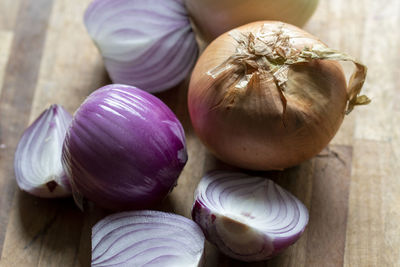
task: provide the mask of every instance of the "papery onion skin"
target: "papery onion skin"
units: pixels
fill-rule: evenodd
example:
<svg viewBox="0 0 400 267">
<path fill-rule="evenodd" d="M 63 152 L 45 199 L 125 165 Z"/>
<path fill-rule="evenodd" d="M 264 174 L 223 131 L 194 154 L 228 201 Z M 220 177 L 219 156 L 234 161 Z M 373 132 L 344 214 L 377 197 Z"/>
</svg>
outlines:
<svg viewBox="0 0 400 267">
<path fill-rule="evenodd" d="M 240 0 L 184 0 L 190 15 L 197 29 L 206 41 L 212 41 L 220 35 L 232 29 L 248 23 L 263 20 L 276 20 L 292 24 L 301 27 L 304 25 L 313 14 L 318 4 L 319 0 L 246 0 L 248 1 Z"/>
<path fill-rule="evenodd" d="M 188 103 L 191 120 L 196 133 L 206 146 L 220 159 L 230 164 L 247 169 L 259 170 L 284 169 L 298 164 L 313 157 L 323 149 L 335 135 L 343 120 L 348 99 L 346 80 L 340 64 L 334 61 L 326 60 L 314 60 L 310 62 L 290 66 L 284 94 L 287 101 L 284 111 L 281 95 L 270 73 L 254 71 L 258 78 L 253 84 L 249 83 L 249 87 L 239 90 L 229 89 L 229 84 L 235 82 L 242 74 L 235 74 L 230 76 L 222 83 L 213 78 L 207 73 L 223 63 L 227 58 L 235 53 L 237 44 L 229 34 L 225 33 L 211 43 L 200 57 L 193 71 L 189 87 Z M 279 22 L 266 21 L 248 24 L 238 28 L 238 32 L 258 32 L 263 26 L 266 32 L 283 31 L 285 34 L 297 38 L 289 38 L 291 46 L 299 50 L 318 44 L 323 44 L 320 40 L 306 32 L 294 26 Z"/>
<path fill-rule="evenodd" d="M 201 230 L 195 222 L 179 215 L 157 211 L 143 210 L 145 211 L 138 211 L 118 213 L 106 217 L 96 224 L 92 230 L 92 266 L 154 266 L 177 267 L 198 267 L 203 265 L 204 245 L 205 239 Z"/>
<path fill-rule="evenodd" d="M 105 208 L 114 210 L 143 209 L 159 203 L 173 188 L 187 160 L 187 156 L 184 132 L 182 126 L 176 116 L 161 100 L 150 94 L 134 87 L 123 85 L 108 85 L 97 90 L 88 97 L 75 113 L 73 121 L 65 139 L 63 150 L 63 165 L 69 176 L 74 190 L 88 199 Z"/>
<path fill-rule="evenodd" d="M 41 114 L 24 132 L 18 144 L 15 154 L 14 163 L 14 167 L 17 183 L 20 189 L 38 197 L 49 198 L 67 197 L 71 195 L 71 187 L 61 164 L 61 156 L 62 146 L 67 129 L 73 117 L 60 105 L 54 104 L 44 111 Z"/>
<path fill-rule="evenodd" d="M 221 252 L 232 258 L 248 262 L 266 260 L 280 253 L 298 240 L 304 231 L 309 219 L 307 208 L 296 198 L 271 180 L 261 177 L 250 176 L 242 173 L 223 171 L 212 171 L 205 175 L 200 182 L 195 193 L 195 200 L 192 210 L 192 218 L 202 229 L 208 241 L 216 245 Z M 253 204 L 253 209 L 245 209 L 246 201 Z"/>
<path fill-rule="evenodd" d="M 198 54 L 198 48 L 184 4 L 181 0 L 94 0 L 88 8 L 85 14 L 84 21 L 89 34 L 101 52 L 108 72 L 113 83 L 132 85 L 153 93 L 159 92 L 174 87 L 184 80 L 192 69 Z"/>
</svg>

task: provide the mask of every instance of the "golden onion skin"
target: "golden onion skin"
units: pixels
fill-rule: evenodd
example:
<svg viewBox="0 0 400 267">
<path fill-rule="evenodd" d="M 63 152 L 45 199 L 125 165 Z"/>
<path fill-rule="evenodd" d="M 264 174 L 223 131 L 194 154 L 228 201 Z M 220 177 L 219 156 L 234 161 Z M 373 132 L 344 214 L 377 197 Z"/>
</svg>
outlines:
<svg viewBox="0 0 400 267">
<path fill-rule="evenodd" d="M 252 22 L 263 20 L 276 20 L 292 24 L 301 27 L 306 23 L 313 14 L 318 4 L 319 0 L 239 0 L 185 0 L 185 4 L 193 22 L 202 37 L 207 41 L 211 41 L 223 33 L 239 26 Z"/>
<path fill-rule="evenodd" d="M 240 74 L 235 73 L 221 82 L 217 81 L 207 73 L 221 64 L 236 51 L 237 44 L 227 32 L 212 42 L 206 49 L 199 59 L 192 74 L 188 95 L 188 106 L 194 129 L 201 140 L 216 157 L 232 165 L 247 169 L 260 170 L 280 170 L 296 165 L 318 154 L 329 142 L 334 136 L 343 121 L 348 99 L 346 81 L 343 71 L 339 63 L 328 60 L 313 60 L 308 63 L 297 64 L 289 66 L 288 77 L 284 92 L 287 101 L 286 110 L 284 111 L 281 96 L 278 88 L 272 81 L 272 75 L 266 70 L 253 70 L 255 77 L 245 88 L 235 88 L 232 84 Z M 301 50 L 314 44 L 323 44 L 317 38 L 294 26 L 272 21 L 263 21 L 245 25 L 236 29 L 242 32 L 254 32 L 264 25 L 265 29 L 272 32 L 282 26 L 297 37 L 289 40 L 294 48 Z"/>
</svg>

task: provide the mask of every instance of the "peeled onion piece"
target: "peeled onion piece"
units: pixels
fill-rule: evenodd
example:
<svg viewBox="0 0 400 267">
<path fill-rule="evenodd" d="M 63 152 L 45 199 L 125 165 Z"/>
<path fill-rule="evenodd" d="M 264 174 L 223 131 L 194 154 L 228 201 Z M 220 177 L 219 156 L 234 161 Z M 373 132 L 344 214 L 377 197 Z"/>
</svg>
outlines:
<svg viewBox="0 0 400 267">
<path fill-rule="evenodd" d="M 17 183 L 20 189 L 38 197 L 48 198 L 65 197 L 71 195 L 71 188 L 61 163 L 61 156 L 62 146 L 67 129 L 73 117 L 61 106 L 54 104 L 44 111 L 24 132 L 18 144 L 15 155 L 14 163 L 14 167 Z"/>
<path fill-rule="evenodd" d="M 197 58 L 198 49 L 183 2 L 178 0 L 94 0 L 88 8 L 85 14 L 84 21 L 89 34 L 96 44 L 102 54 L 106 68 L 113 82 L 135 86 L 152 93 L 163 91 L 179 84 L 190 72 Z"/>
<path fill-rule="evenodd" d="M 123 266 L 138 266 L 193 267 L 202 266 L 205 238 L 199 226 L 191 220 L 179 215 L 157 211 L 144 210 L 144 211 L 123 212 L 111 215 L 103 219 L 94 226 L 92 230 L 92 267 Z"/>
<path fill-rule="evenodd" d="M 105 208 L 114 210 L 143 209 L 159 203 L 173 188 L 187 160 L 187 156 L 184 131 L 179 121 L 172 111 L 160 100 L 154 96 L 144 91 L 134 87 L 123 85 L 108 85 L 97 90 L 88 97 L 75 113 L 73 121 L 67 133 L 64 144 L 62 157 L 63 165 L 71 181 L 75 199 L 79 206 L 82 196 Z"/>
<path fill-rule="evenodd" d="M 328 47 L 317 38 L 294 26 L 280 22 L 264 21 L 245 25 L 220 36 L 209 45 L 199 59 L 192 74 L 188 95 L 188 103 L 190 115 L 195 132 L 212 153 L 223 161 L 242 168 L 257 170 L 279 170 L 291 167 L 311 158 L 320 152 L 332 139 L 341 125 L 345 114 L 350 112 L 357 105 L 368 104 L 370 100 L 364 95 L 359 95 L 365 79 L 367 68 L 352 57 Z M 338 61 L 354 62 L 355 69 L 347 85 L 344 73 Z"/>
<path fill-rule="evenodd" d="M 294 196 L 269 179 L 251 176 L 242 173 L 222 171 L 214 171 L 205 175 L 200 182 L 195 193 L 195 200 L 192 210 L 193 219 L 202 229 L 208 241 L 216 245 L 227 256 L 244 261 L 261 261 L 272 257 L 296 242 L 304 231 L 309 219 L 307 208 Z"/>
<path fill-rule="evenodd" d="M 313 14 L 318 4 L 319 0 L 245 0 L 185 0 L 188 11 L 194 22 L 198 30 L 207 41 L 211 41 L 225 32 L 242 25 L 252 22 L 264 20 L 276 20 L 302 27 Z"/>
</svg>

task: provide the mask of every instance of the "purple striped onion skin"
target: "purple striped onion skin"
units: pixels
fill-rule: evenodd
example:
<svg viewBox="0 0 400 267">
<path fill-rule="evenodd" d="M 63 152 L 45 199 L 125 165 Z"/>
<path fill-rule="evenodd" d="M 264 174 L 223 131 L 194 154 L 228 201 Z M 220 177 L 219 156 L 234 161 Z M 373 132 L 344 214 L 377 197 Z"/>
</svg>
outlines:
<svg viewBox="0 0 400 267">
<path fill-rule="evenodd" d="M 94 0 L 88 8 L 85 14 L 84 21 L 89 34 L 99 49 L 103 57 L 106 68 L 113 82 L 135 86 L 152 93 L 163 91 L 179 84 L 190 73 L 198 54 L 198 47 L 182 0 Z"/>
<path fill-rule="evenodd" d="M 44 111 L 41 114 L 24 132 L 18 144 L 15 155 L 14 162 L 14 167 L 17 183 L 20 189 L 38 197 L 48 198 L 65 197 L 71 195 L 71 188 L 61 163 L 61 154 L 64 138 L 68 127 L 73 117 L 60 105 L 54 104 Z"/>
<path fill-rule="evenodd" d="M 133 266 L 193 267 L 202 266 L 205 240 L 204 236 L 200 228 L 191 220 L 179 215 L 157 211 L 144 210 L 144 211 L 123 212 L 111 215 L 103 219 L 92 228 L 92 267 Z"/>
<path fill-rule="evenodd" d="M 205 234 L 207 240 L 216 245 L 220 251 L 230 257 L 244 261 L 259 261 L 271 258 L 298 240 L 304 231 L 309 219 L 307 208 L 296 198 L 271 180 L 261 177 L 254 177 L 243 173 L 222 171 L 214 171 L 205 175 L 200 182 L 195 193 L 195 200 L 192 210 L 193 220 L 199 224 Z"/>
<path fill-rule="evenodd" d="M 65 139 L 62 157 L 64 168 L 68 174 L 74 191 L 101 206 L 108 209 L 117 210 L 142 209 L 159 203 L 172 189 L 176 184 L 177 179 L 187 160 L 184 131 L 181 124 L 174 114 L 161 100 L 150 94 L 134 87 L 123 85 L 108 85 L 97 90 L 88 97 L 75 113 L 73 121 Z"/>
</svg>

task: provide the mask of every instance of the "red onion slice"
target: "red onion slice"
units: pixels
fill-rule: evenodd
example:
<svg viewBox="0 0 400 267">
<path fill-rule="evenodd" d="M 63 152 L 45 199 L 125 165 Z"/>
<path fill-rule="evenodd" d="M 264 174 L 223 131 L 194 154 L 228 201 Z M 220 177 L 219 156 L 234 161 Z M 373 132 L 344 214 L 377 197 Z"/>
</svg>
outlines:
<svg viewBox="0 0 400 267">
<path fill-rule="evenodd" d="M 204 247 L 204 236 L 200 228 L 191 220 L 179 215 L 157 211 L 144 210 L 142 211 L 124 212 L 111 215 L 98 222 L 92 229 L 92 266 L 163 266 L 180 267 L 201 266 L 203 257 Z"/>
<path fill-rule="evenodd" d="M 46 109 L 26 130 L 23 134 L 18 144 L 15 155 L 14 166 L 17 184 L 23 190 L 33 195 L 46 198 L 61 197 L 69 196 L 72 192 L 67 178 L 61 163 L 61 155 L 63 143 L 67 129 L 73 117 L 62 107 L 55 104 Z"/>
<path fill-rule="evenodd" d="M 182 0 L 94 0 L 87 10 L 84 19 L 89 34 L 99 49 L 104 59 L 106 68 L 113 82 L 135 86 L 139 87 L 151 93 L 159 92 L 170 88 L 176 85 L 186 77 L 194 65 L 198 53 L 198 49 L 194 34 L 193 34 L 187 13 Z"/>
<path fill-rule="evenodd" d="M 199 224 L 209 241 L 214 244 L 225 254 L 233 258 L 245 261 L 258 261 L 270 258 L 297 241 L 305 229 L 309 219 L 307 208 L 294 196 L 269 179 L 250 176 L 244 173 L 221 171 L 213 171 L 203 177 L 195 193 L 195 200 L 192 211 L 192 218 Z"/>
</svg>

